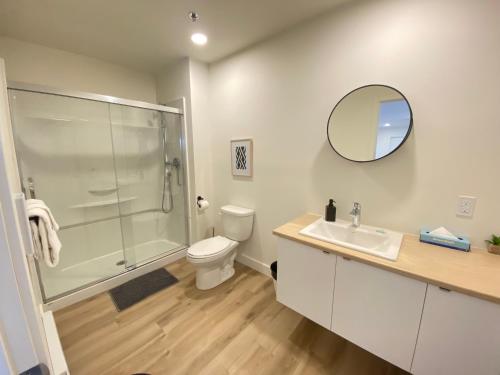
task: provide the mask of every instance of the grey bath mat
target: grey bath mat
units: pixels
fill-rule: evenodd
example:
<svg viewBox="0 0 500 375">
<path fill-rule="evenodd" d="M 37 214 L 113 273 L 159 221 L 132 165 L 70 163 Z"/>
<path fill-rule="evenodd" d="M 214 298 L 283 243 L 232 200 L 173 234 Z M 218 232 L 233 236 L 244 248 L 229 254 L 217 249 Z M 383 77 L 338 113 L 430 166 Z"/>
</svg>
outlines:
<svg viewBox="0 0 500 375">
<path fill-rule="evenodd" d="M 127 308 L 139 302 L 149 296 L 178 282 L 178 280 L 165 269 L 161 268 L 131 280 L 113 289 L 109 292 L 114 303 L 118 311 L 122 311 Z"/>
</svg>

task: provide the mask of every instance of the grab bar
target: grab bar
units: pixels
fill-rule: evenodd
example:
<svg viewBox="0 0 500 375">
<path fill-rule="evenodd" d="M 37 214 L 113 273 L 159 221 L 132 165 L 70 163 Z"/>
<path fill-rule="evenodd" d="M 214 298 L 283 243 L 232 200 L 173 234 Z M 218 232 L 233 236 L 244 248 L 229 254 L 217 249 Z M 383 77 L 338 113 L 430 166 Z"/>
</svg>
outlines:
<svg viewBox="0 0 500 375">
<path fill-rule="evenodd" d="M 67 229 L 82 226 L 96 223 L 120 218 L 127 217 L 139 214 L 147 213 L 152 212 L 165 212 L 161 209 L 148 209 L 125 214 L 117 215 L 109 217 L 92 220 L 73 224 L 62 226 L 60 226 L 60 229 Z"/>
</svg>

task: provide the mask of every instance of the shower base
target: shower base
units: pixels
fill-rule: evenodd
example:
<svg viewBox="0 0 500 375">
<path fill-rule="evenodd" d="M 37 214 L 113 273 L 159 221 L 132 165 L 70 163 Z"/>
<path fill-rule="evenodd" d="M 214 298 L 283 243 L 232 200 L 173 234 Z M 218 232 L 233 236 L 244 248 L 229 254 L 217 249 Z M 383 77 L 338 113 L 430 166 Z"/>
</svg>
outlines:
<svg viewBox="0 0 500 375">
<path fill-rule="evenodd" d="M 127 272 L 127 266 L 134 266 L 139 267 L 146 262 L 148 262 L 160 256 L 164 256 L 172 253 L 183 247 L 183 245 L 166 240 L 156 240 L 139 244 L 131 248 L 126 248 L 124 252 L 120 250 L 86 261 L 63 268 L 57 272 L 44 275 L 44 290 L 46 299 L 50 300 L 99 281 L 108 278 Z"/>
</svg>

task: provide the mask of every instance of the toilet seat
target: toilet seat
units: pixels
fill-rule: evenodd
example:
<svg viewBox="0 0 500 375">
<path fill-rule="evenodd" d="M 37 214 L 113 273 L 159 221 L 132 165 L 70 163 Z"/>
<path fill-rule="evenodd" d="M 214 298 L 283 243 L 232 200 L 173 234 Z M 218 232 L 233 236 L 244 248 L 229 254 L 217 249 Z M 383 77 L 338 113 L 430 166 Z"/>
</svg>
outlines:
<svg viewBox="0 0 500 375">
<path fill-rule="evenodd" d="M 217 258 L 226 254 L 230 251 L 235 248 L 238 243 L 225 237 L 221 236 L 217 236 L 199 241 L 188 248 L 187 253 L 188 257 L 195 259 L 203 259 L 207 260 L 211 258 Z"/>
</svg>

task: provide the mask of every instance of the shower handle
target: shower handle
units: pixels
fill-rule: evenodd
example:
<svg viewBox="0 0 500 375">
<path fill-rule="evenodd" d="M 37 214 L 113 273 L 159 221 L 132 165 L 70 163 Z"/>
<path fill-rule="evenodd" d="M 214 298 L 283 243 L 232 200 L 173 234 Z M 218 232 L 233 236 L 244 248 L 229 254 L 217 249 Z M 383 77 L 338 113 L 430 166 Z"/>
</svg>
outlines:
<svg viewBox="0 0 500 375">
<path fill-rule="evenodd" d="M 27 180 L 28 190 L 29 194 L 29 198 L 33 199 L 37 199 L 36 198 L 35 186 L 34 181 L 32 177 L 28 177 Z"/>
<path fill-rule="evenodd" d="M 181 164 L 179 158 L 175 157 L 172 161 L 167 161 L 166 164 L 169 167 L 173 167 L 176 169 L 177 181 L 178 186 L 181 186 L 179 169 Z"/>
</svg>

